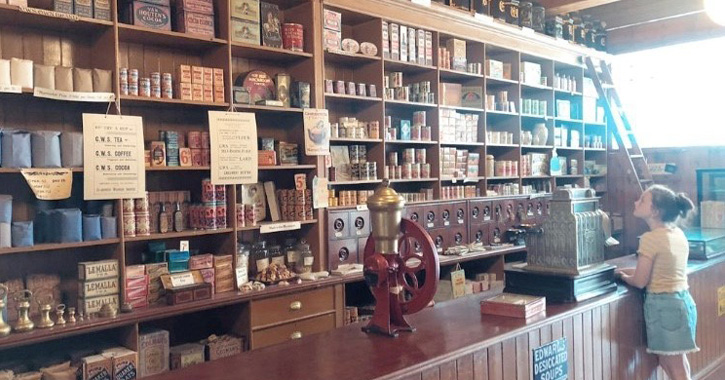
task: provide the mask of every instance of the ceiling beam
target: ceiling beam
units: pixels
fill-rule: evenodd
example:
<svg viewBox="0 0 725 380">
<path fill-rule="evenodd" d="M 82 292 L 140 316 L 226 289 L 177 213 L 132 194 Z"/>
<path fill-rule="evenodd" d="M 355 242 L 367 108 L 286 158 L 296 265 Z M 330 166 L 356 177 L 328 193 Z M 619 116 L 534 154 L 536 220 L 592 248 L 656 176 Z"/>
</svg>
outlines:
<svg viewBox="0 0 725 380">
<path fill-rule="evenodd" d="M 641 24 L 610 31 L 608 35 L 609 47 L 608 52 L 615 54 L 619 54 L 667 46 L 675 44 L 725 36 L 725 26 L 716 25 L 704 11 L 701 12 L 655 22 Z"/>
<path fill-rule="evenodd" d="M 617 2 L 621 0 L 540 0 L 539 3 L 546 8 L 547 14 L 552 15 L 564 14 L 569 12 L 578 11 L 603 5 Z"/>
<path fill-rule="evenodd" d="M 675 17 L 692 13 L 700 12 L 704 9 L 703 2 L 699 0 L 693 1 L 671 0 L 628 0 L 588 9 L 583 13 L 590 14 L 593 18 L 605 21 L 609 30 L 659 20 Z"/>
</svg>

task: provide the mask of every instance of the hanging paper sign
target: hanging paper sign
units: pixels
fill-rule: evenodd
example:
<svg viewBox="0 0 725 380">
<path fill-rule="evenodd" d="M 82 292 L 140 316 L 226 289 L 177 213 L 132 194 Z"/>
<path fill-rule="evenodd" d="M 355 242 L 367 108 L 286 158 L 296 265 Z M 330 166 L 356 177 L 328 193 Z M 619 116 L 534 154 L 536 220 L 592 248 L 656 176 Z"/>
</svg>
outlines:
<svg viewBox="0 0 725 380">
<path fill-rule="evenodd" d="M 329 114 L 327 109 L 314 109 L 306 108 L 304 111 L 304 116 L 305 152 L 307 156 L 326 155 L 330 155 L 330 133 Z"/>
<path fill-rule="evenodd" d="M 23 176 L 38 200 L 60 200 L 69 198 L 71 194 L 72 182 L 72 173 L 70 168 L 55 168 L 53 169 L 22 169 L 21 172 Z"/>
<path fill-rule="evenodd" d="M 83 114 L 84 160 L 84 200 L 122 199 L 127 198 L 143 198 L 146 190 L 146 182 L 144 156 L 143 124 L 142 117 L 93 114 Z"/>
<path fill-rule="evenodd" d="M 115 93 L 97 92 L 81 92 L 65 91 L 50 89 L 35 87 L 34 92 L 35 97 L 67 101 L 92 102 L 102 102 L 106 103 L 115 101 Z"/>
<path fill-rule="evenodd" d="M 319 177 L 315 176 L 312 181 L 313 187 L 312 191 L 313 195 L 313 209 L 325 208 L 329 207 L 328 200 L 329 202 L 328 185 L 328 179 L 323 177 Z"/>
<path fill-rule="evenodd" d="M 451 272 L 451 282 L 453 297 L 454 299 L 461 297 L 465 295 L 465 271 L 458 264 L 455 270 Z"/>
<path fill-rule="evenodd" d="M 231 185 L 256 183 L 258 179 L 257 128 L 255 113 L 209 111 L 209 118 L 211 153 L 211 182 L 216 185 Z"/>
</svg>

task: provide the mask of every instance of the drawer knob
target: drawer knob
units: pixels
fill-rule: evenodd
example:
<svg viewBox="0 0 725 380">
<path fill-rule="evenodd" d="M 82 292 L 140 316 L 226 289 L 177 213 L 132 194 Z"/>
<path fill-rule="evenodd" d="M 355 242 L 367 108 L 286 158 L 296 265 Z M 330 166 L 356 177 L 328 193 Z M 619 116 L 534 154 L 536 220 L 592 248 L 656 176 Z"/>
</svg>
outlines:
<svg viewBox="0 0 725 380">
<path fill-rule="evenodd" d="M 294 331 L 290 336 L 290 340 L 291 339 L 293 340 L 302 338 L 302 332 L 298 331 Z"/>
<path fill-rule="evenodd" d="M 302 305 L 300 301 L 295 301 L 290 304 L 290 310 L 300 310 L 302 307 Z"/>
</svg>

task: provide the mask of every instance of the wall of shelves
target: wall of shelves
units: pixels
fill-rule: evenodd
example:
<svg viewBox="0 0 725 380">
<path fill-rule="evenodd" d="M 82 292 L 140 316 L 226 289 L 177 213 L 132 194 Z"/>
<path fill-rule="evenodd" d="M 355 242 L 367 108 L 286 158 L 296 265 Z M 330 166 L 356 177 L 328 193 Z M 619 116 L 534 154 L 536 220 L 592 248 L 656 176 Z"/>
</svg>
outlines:
<svg viewBox="0 0 725 380">
<path fill-rule="evenodd" d="M 512 182 L 521 185 L 536 181 L 584 186 L 585 176 L 531 177 L 485 177 L 485 154 L 520 162 L 522 154 L 532 151 L 550 153 L 554 145 L 554 127 L 561 124 L 577 125 L 583 142 L 585 132 L 606 136 L 606 125 L 553 118 L 555 98 L 581 99 L 583 89 L 570 93 L 543 86 L 526 85 L 519 82 L 520 61 L 531 60 L 542 63 L 549 81 L 559 71 L 583 76 L 583 69 L 575 63 L 578 54 L 600 54 L 559 43 L 547 37 L 525 35 L 507 25 L 490 24 L 434 5 L 430 11 L 399 0 L 333 1 L 273 0 L 281 8 L 285 21 L 303 24 L 305 30 L 304 53 L 231 41 L 229 0 L 215 0 L 216 37 L 204 38 L 128 25 L 119 21 L 119 3 L 111 1 L 112 21 L 102 21 L 0 5 L 0 58 L 30 58 L 36 63 L 112 70 L 115 78 L 120 68 L 137 68 L 141 78 L 155 71 L 176 73 L 179 63 L 223 68 L 226 101 L 216 103 L 171 99 L 156 99 L 122 95 L 117 79 L 112 82 L 119 108 L 110 112 L 144 117 L 144 141 L 158 140 L 159 131 L 174 130 L 181 133 L 208 128 L 207 111 L 234 109 L 257 114 L 258 136 L 303 144 L 303 125 L 301 109 L 233 104 L 232 88 L 240 74 L 259 69 L 273 76 L 284 72 L 311 85 L 311 106 L 329 109 L 331 122 L 346 116 L 380 123 L 380 139 L 332 138 L 331 145 L 365 144 L 369 160 L 377 163 L 377 181 L 330 181 L 335 190 L 370 190 L 382 181 L 387 154 L 407 148 L 425 149 L 431 169 L 430 178 L 392 180 L 393 188 L 403 192 L 416 192 L 422 188 L 433 190 L 433 200 L 441 200 L 444 185 L 475 185 L 483 195 L 490 184 Z M 315 253 L 315 270 L 328 269 L 329 256 L 335 249 L 328 242 L 329 212 L 352 209 L 347 207 L 313 211 L 313 219 L 301 222 L 301 230 L 262 235 L 259 226 L 241 227 L 236 221 L 234 209 L 242 191 L 238 186 L 227 186 L 227 229 L 123 237 L 121 201 L 115 202 L 119 238 L 100 241 L 0 249 L 0 282 L 32 273 L 57 273 L 74 283 L 77 262 L 116 258 L 122 266 L 141 263 L 148 242 L 163 241 L 170 247 L 189 239 L 193 249 L 220 254 L 235 254 L 237 241 L 254 241 L 272 236 L 280 241 L 287 233 L 309 241 Z M 134 349 L 140 328 L 174 326 L 220 314 L 235 314 L 237 319 L 221 321 L 219 333 L 235 332 L 248 336 L 254 348 L 264 346 L 265 335 L 278 337 L 287 330 L 268 331 L 269 325 L 252 326 L 250 319 L 255 301 L 326 287 L 334 289 L 333 308 L 305 319 L 308 331 L 342 325 L 344 282 L 354 281 L 348 278 L 267 290 L 251 294 L 235 292 L 216 294 L 212 299 L 174 306 L 153 306 L 111 320 L 95 319 L 81 323 L 0 338 L 0 355 L 29 353 L 49 341 L 82 340 L 103 330 L 112 342 Z M 323 7 L 343 12 L 343 36 L 374 43 L 381 52 L 383 20 L 431 30 L 433 34 L 433 66 L 381 58 L 324 51 L 320 34 Z M 107 113 L 107 104 L 64 102 L 35 98 L 27 92 L 23 94 L 0 94 L 0 125 L 30 130 L 82 131 L 81 113 Z M 512 80 L 439 68 L 437 51 L 450 37 L 468 40 L 468 61 L 483 64 L 488 57 L 512 63 Z M 518 112 L 506 112 L 440 104 L 441 82 L 482 87 L 484 94 L 506 89 Z M 197 167 L 147 167 L 147 191 L 190 190 L 194 201 L 199 199 L 201 180 L 211 175 L 209 166 Z M 403 71 L 405 83 L 429 81 L 437 99 L 433 105 L 384 99 L 384 75 L 392 71 Z M 411 119 L 414 111 L 425 111 L 432 133 L 430 142 L 385 140 L 384 121 L 386 116 Z M 293 174 L 307 173 L 309 189 L 313 175 L 327 176 L 323 158 L 300 155 L 300 165 L 258 168 L 260 181 L 274 180 L 278 188 L 294 188 Z M 478 177 L 452 179 L 441 175 L 440 150 L 445 147 L 457 147 L 481 154 Z M 438 121 L 442 111 L 480 115 L 476 142 L 441 141 Z M 522 146 L 519 131 L 531 129 L 541 118 L 521 115 L 520 101 L 523 96 L 549 100 L 548 116 L 543 119 L 550 133 L 546 146 Z M 32 220 L 36 209 L 32 196 L 17 169 L 1 169 L 0 179 L 14 198 L 14 220 Z M 324 93 L 324 79 L 376 85 L 377 97 L 363 97 Z M 584 158 L 606 165 L 607 149 L 559 149 L 559 154 L 579 159 L 579 173 L 583 173 Z M 502 271 L 505 250 L 465 257 L 446 257 L 441 264 L 447 266 L 463 261 L 485 258 L 487 267 Z M 493 144 L 485 139 L 487 130 L 514 132 L 513 144 Z M 75 193 L 82 184 L 82 170 L 74 169 Z M 473 241 L 477 231 L 461 227 L 462 235 Z M 436 12 L 429 25 L 419 25 L 432 12 Z M 606 183 L 605 175 L 589 179 Z M 425 206 L 431 203 L 410 202 L 410 206 Z M 492 202 L 500 198 L 479 199 Z"/>
</svg>

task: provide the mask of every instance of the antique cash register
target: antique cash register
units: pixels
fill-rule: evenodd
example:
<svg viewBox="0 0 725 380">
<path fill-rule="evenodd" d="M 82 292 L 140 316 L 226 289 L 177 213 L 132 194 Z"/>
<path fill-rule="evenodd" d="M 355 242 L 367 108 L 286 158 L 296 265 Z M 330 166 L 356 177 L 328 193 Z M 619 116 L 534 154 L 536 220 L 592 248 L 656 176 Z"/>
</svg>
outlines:
<svg viewBox="0 0 725 380">
<path fill-rule="evenodd" d="M 599 207 L 599 198 L 595 196 L 595 190 L 586 188 L 560 188 L 555 191 L 551 200 L 549 217 L 540 225 L 526 225 L 527 262 L 508 265 L 505 272 L 506 292 L 545 296 L 549 301 L 569 302 L 580 301 L 616 290 L 617 286 L 614 280 L 614 266 L 604 263 L 605 257 L 604 251 L 606 246 L 618 244 L 610 235 L 610 225 L 608 216 Z"/>
</svg>

